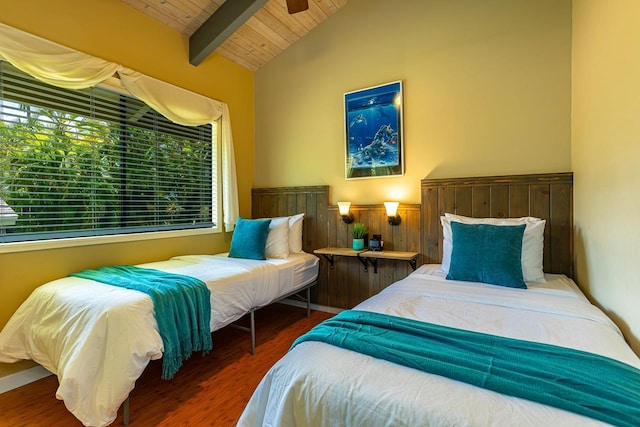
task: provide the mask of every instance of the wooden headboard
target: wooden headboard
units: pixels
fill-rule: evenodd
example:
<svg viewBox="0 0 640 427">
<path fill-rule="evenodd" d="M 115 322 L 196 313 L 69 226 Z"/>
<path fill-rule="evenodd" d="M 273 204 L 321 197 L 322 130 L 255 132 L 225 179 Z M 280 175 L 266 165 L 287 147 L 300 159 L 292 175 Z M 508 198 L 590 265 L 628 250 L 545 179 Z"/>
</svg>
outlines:
<svg viewBox="0 0 640 427">
<path fill-rule="evenodd" d="M 252 189 L 252 218 L 287 216 L 305 212 L 303 226 L 303 250 L 311 254 L 316 249 L 327 246 L 327 215 L 329 192 L 329 186 L 302 186 L 298 187 L 258 188 Z"/>
<path fill-rule="evenodd" d="M 423 263 L 440 263 L 442 258 L 442 231 L 440 216 L 447 212 L 472 217 L 514 217 L 533 216 L 546 220 L 544 243 L 544 271 L 550 273 L 563 273 L 573 278 L 573 198 L 573 173 L 568 173 L 543 174 L 481 177 L 446 179 L 430 179 L 426 178 L 421 181 L 421 209 L 422 227 L 421 238 Z"/>
</svg>

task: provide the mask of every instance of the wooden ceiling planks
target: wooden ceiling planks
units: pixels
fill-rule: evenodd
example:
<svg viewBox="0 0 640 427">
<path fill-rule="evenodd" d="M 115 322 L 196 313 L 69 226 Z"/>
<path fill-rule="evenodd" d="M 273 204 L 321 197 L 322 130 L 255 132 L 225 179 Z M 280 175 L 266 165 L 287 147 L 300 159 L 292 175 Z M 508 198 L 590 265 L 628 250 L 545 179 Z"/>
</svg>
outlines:
<svg viewBox="0 0 640 427">
<path fill-rule="evenodd" d="M 269 0 L 267 4 L 261 9 L 217 48 L 216 52 L 234 62 L 252 71 L 256 71 L 294 43 L 346 4 L 349 0 L 309 0 L 309 10 L 293 14 L 288 13 L 285 0 Z M 121 0 L 140 12 L 185 35 L 190 37 L 226 0 Z"/>
</svg>

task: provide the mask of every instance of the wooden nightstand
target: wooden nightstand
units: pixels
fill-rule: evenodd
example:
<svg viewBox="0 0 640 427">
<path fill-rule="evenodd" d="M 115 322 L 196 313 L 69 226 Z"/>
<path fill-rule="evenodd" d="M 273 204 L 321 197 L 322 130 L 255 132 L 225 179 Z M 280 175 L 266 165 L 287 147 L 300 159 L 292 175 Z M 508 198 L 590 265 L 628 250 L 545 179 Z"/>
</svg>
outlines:
<svg viewBox="0 0 640 427">
<path fill-rule="evenodd" d="M 365 251 L 358 254 L 357 256 L 364 259 L 369 261 L 373 265 L 374 269 L 374 273 L 377 273 L 377 260 L 380 259 L 394 260 L 407 261 L 415 272 L 417 259 L 419 252 L 389 251 Z"/>
</svg>

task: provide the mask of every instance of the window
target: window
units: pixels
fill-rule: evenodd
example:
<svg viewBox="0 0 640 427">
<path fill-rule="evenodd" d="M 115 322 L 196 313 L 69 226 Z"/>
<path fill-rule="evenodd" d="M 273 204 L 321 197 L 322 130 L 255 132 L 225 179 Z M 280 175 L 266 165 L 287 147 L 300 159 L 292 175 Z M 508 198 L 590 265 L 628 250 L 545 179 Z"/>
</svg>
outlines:
<svg viewBox="0 0 640 427">
<path fill-rule="evenodd" d="M 13 225 L 0 225 L 0 242 L 10 242 L 198 228 L 217 227 L 217 160 L 216 125 L 188 127 L 173 123 L 137 99 L 100 87 L 83 90 L 67 90 L 43 83 L 0 60 L 0 197 L 18 217 Z"/>
</svg>

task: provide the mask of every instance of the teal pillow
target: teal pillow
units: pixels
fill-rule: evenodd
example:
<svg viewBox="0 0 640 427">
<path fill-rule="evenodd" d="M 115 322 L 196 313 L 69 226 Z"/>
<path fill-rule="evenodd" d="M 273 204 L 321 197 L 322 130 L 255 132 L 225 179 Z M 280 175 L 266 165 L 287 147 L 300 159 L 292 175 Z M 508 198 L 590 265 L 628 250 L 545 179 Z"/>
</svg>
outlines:
<svg viewBox="0 0 640 427">
<path fill-rule="evenodd" d="M 265 250 L 271 219 L 248 219 L 238 218 L 238 220 L 232 238 L 228 257 L 261 260 L 266 260 Z"/>
<path fill-rule="evenodd" d="M 451 222 L 453 247 L 452 251 L 450 268 L 446 278 L 452 280 L 480 282 L 515 288 L 527 288 L 523 278 L 522 265 L 521 261 L 523 236 L 526 225 L 508 226 L 501 226 L 485 224 L 465 224 L 457 222 Z"/>
</svg>

